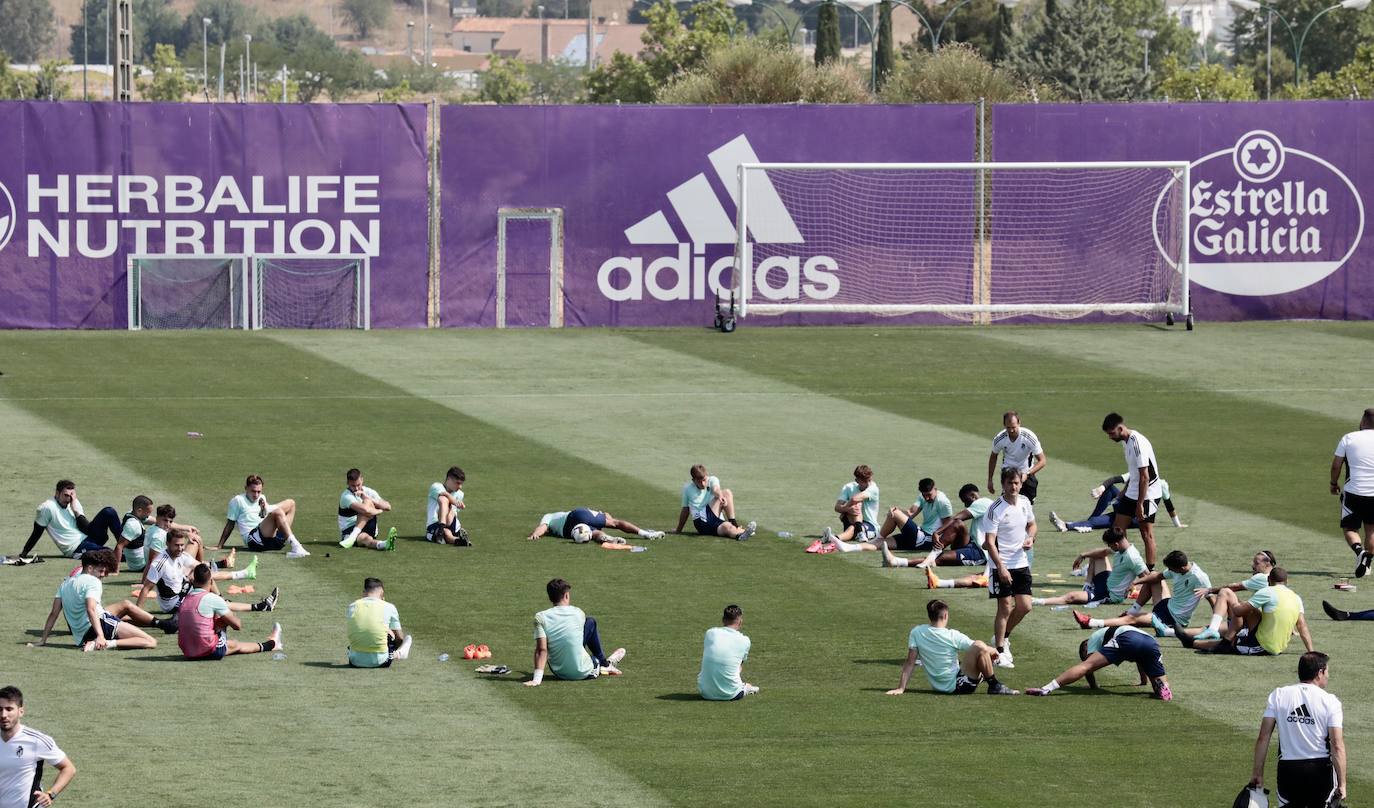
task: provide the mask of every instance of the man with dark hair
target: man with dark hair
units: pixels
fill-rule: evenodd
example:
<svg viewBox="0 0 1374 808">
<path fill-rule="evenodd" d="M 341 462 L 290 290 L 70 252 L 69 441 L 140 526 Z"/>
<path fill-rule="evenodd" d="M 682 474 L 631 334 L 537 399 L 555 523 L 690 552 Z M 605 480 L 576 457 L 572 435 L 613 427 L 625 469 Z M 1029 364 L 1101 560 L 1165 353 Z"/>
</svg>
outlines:
<svg viewBox="0 0 1374 808">
<path fill-rule="evenodd" d="M 1340 525 L 1345 539 L 1358 558 L 1354 577 L 1363 577 L 1374 562 L 1374 407 L 1363 411 L 1358 430 L 1343 435 L 1337 446 L 1330 467 L 1330 493 L 1341 497 L 1341 514 Z M 1339 479 L 1343 466 L 1348 474 L 1345 484 L 1341 486 Z M 1363 527 L 1363 542 L 1359 533 Z"/>
<path fill-rule="evenodd" d="M 391 527 L 385 540 L 379 539 L 378 515 L 391 510 L 391 505 L 373 489 L 366 486 L 360 469 L 352 468 L 346 472 L 346 487 L 340 498 L 338 510 L 338 524 L 340 532 L 340 546 L 347 548 L 355 545 L 383 551 L 395 551 L 396 527 Z"/>
<path fill-rule="evenodd" d="M 897 507 L 890 508 L 886 519 L 879 533 L 880 540 L 864 546 L 861 549 L 874 549 L 887 548 L 893 543 L 899 551 L 914 552 L 934 547 L 938 532 L 954 523 L 952 506 L 947 496 L 937 488 L 934 479 L 926 477 L 918 482 L 918 496 L 910 508 L 904 509 Z M 917 524 L 915 519 L 918 515 L 922 517 L 921 524 Z"/>
<path fill-rule="evenodd" d="M 883 565 L 890 567 L 916 567 L 925 569 L 932 581 L 940 580 L 928 569 L 933 566 L 986 566 L 987 558 L 982 547 L 982 535 L 979 529 L 981 518 L 994 501 L 990 498 L 982 497 L 976 484 L 968 483 L 961 487 L 958 494 L 964 508 L 953 514 L 947 522 L 935 531 L 931 550 L 921 562 L 914 563 L 910 560 L 896 557 L 885 542 L 878 547 L 883 553 Z M 931 583 L 930 588 L 937 588 L 937 583 Z"/>
<path fill-rule="evenodd" d="M 198 564 L 192 572 L 192 589 L 182 600 L 178 610 L 177 621 L 179 626 L 178 645 L 187 660 L 219 660 L 228 655 L 251 654 L 284 649 L 281 624 L 275 623 L 269 638 L 260 644 L 227 639 L 227 629 L 241 630 L 242 623 L 220 596 L 212 590 L 212 570 L 208 564 Z"/>
<path fill-rule="evenodd" d="M 994 476 L 999 455 L 1002 456 L 1002 469 L 1010 468 L 1022 472 L 1023 480 L 1021 495 L 1033 504 L 1038 492 L 1037 474 L 1046 465 L 1046 457 L 1038 437 L 1030 430 L 1021 427 L 1018 413 L 1013 410 L 1003 414 L 1004 429 L 995 436 L 989 456 L 987 482 L 989 491 L 995 491 Z"/>
<path fill-rule="evenodd" d="M 833 507 L 834 512 L 838 514 L 843 529 L 838 535 L 828 526 L 823 529 L 822 537 L 806 548 L 806 552 L 822 554 L 840 551 L 848 552 L 863 550 L 866 544 L 878 538 L 878 522 L 880 489 L 874 480 L 874 473 L 870 466 L 862 464 L 854 468 L 853 480 L 842 486 Z"/>
<path fill-rule="evenodd" d="M 1102 429 L 1112 441 L 1122 443 L 1128 472 L 1125 488 L 1115 505 L 1113 526 L 1124 531 L 1135 521 L 1145 547 L 1145 562 L 1152 572 L 1156 562 L 1156 548 L 1153 529 L 1158 502 L 1162 494 L 1159 466 L 1151 442 L 1141 433 L 1126 426 L 1122 415 L 1112 412 L 1104 418 Z"/>
<path fill-rule="evenodd" d="M 570 604 L 571 584 L 558 577 L 547 582 L 546 591 L 552 607 L 535 614 L 535 636 L 534 667 L 531 679 L 523 683 L 528 687 L 539 686 L 544 678 L 546 664 L 550 667 L 555 678 L 567 680 L 595 679 L 600 675 L 622 675 L 617 665 L 626 655 L 626 648 L 617 648 L 608 656 L 603 653 L 596 620 Z"/>
<path fill-rule="evenodd" d="M 1090 608 L 1103 604 L 1125 603 L 1136 581 L 1148 572 L 1139 552 L 1130 542 L 1125 532 L 1116 528 L 1109 528 L 1102 535 L 1101 540 L 1105 546 L 1081 552 L 1075 558 L 1071 568 L 1077 572 L 1087 561 L 1086 581 L 1082 589 L 1051 598 L 1032 598 L 1032 606 L 1065 606 L 1075 604 L 1083 604 Z"/>
<path fill-rule="evenodd" d="M 964 695 L 976 692 L 979 682 L 987 680 L 989 695 L 1019 695 L 1016 691 L 999 682 L 994 671 L 995 652 L 991 647 L 956 630 L 948 628 L 949 607 L 939 599 L 926 602 L 929 624 L 914 627 L 909 634 L 907 657 L 902 667 L 898 687 L 885 693 L 889 695 L 899 695 L 905 692 L 915 666 L 919 660 L 933 690 L 943 694 Z"/>
<path fill-rule="evenodd" d="M 1042 687 L 1027 689 L 1027 695 L 1047 696 L 1058 689 L 1086 677 L 1090 688 L 1098 689 L 1094 672 L 1109 665 L 1119 665 L 1125 661 L 1135 662 L 1143 683 L 1147 681 L 1151 683 L 1155 697 L 1163 701 L 1172 701 L 1172 693 L 1167 680 L 1160 650 L 1155 638 L 1133 626 L 1100 628 L 1080 644 L 1078 653 L 1080 661 Z"/>
<path fill-rule="evenodd" d="M 1129 476 L 1124 474 L 1104 479 L 1101 484 L 1089 493 L 1096 498 L 1096 503 L 1090 515 L 1085 520 L 1065 522 L 1055 511 L 1050 511 L 1050 521 L 1058 532 L 1072 531 L 1085 533 L 1110 527 L 1114 520 L 1114 514 L 1108 512 L 1115 504 L 1122 492 L 1122 488 Z M 1171 497 L 1170 487 L 1167 480 L 1160 478 L 1161 501 L 1174 526 L 1181 529 L 1188 526 L 1181 521 Z M 1129 527 L 1138 528 L 1138 523 L 1133 519 Z"/>
<path fill-rule="evenodd" d="M 661 538 L 665 535 L 662 531 L 643 529 L 628 520 L 616 518 L 608 512 L 582 507 L 564 512 L 552 512 L 544 514 L 536 527 L 527 538 L 533 541 L 547 535 L 571 539 L 578 543 L 593 541 L 605 547 L 617 547 L 628 548 L 624 538 L 610 535 L 607 531 L 613 529 L 634 537 L 653 540 Z M 586 526 L 587 532 L 578 531 L 579 526 Z"/>
<path fill-rule="evenodd" d="M 1240 602 L 1233 590 L 1222 589 L 1215 605 L 1212 625 L 1194 638 L 1179 634 L 1180 641 L 1187 647 L 1195 647 L 1199 650 L 1242 655 L 1279 655 L 1286 649 L 1296 629 L 1306 651 L 1314 650 L 1309 630 L 1305 621 L 1303 602 L 1286 584 L 1288 575 L 1283 567 L 1274 567 L 1268 574 L 1269 585 L 1255 593 L 1248 602 Z"/>
<path fill-rule="evenodd" d="M 263 493 L 263 477 L 253 474 L 246 478 L 244 492 L 233 497 L 228 504 L 226 520 L 217 546 L 222 549 L 236 525 L 247 549 L 254 552 L 279 550 L 289 546 L 287 557 L 295 559 L 311 555 L 300 543 L 291 531 L 296 512 L 296 502 L 291 498 L 271 505 Z"/>
<path fill-rule="evenodd" d="M 87 651 L 155 648 L 158 642 L 137 626 L 153 626 L 169 633 L 176 631 L 175 621 L 158 619 L 126 599 L 106 609 L 102 607 L 103 579 L 115 571 L 114 551 L 106 548 L 85 551 L 81 558 L 81 571 L 64 579 L 56 593 L 38 645 L 46 645 L 59 613 L 64 615 L 76 645 Z"/>
<path fill-rule="evenodd" d="M 350 666 L 360 668 L 390 667 L 393 660 L 407 660 L 413 639 L 403 633 L 396 606 L 384 600 L 384 588 L 381 579 L 369 577 L 363 582 L 364 596 L 350 604 L 346 611 L 349 641 L 347 655 Z"/>
<path fill-rule="evenodd" d="M 1146 573 L 1136 581 L 1141 589 L 1130 609 L 1120 617 L 1104 619 L 1092 618 L 1075 610 L 1074 617 L 1081 628 L 1090 629 L 1119 626 L 1153 627 L 1157 636 L 1170 637 L 1185 631 L 1197 606 L 1210 591 L 1210 579 L 1196 563 L 1190 561 L 1183 551 L 1173 550 L 1162 559 L 1166 570 Z M 1172 596 L 1164 597 L 1164 581 L 1168 583 Z M 1156 603 L 1154 609 L 1148 612 L 1144 608 L 1153 599 Z"/>
<path fill-rule="evenodd" d="M 164 553 L 159 554 L 145 573 L 135 604 L 140 607 L 149 595 L 156 592 L 159 607 L 163 612 L 173 614 L 171 621 L 174 625 L 181 601 L 189 592 L 191 587 L 191 573 L 199 563 L 187 550 L 188 534 L 180 528 L 173 528 L 170 533 Z M 275 586 L 268 596 L 255 604 L 228 602 L 231 611 L 273 611 L 279 596 L 279 590 Z M 254 556 L 249 565 L 242 570 L 212 572 L 212 580 L 255 580 L 259 557 Z"/>
<path fill-rule="evenodd" d="M 21 724 L 25 713 L 23 695 L 16 686 L 0 686 L 0 808 L 29 808 L 50 806 L 59 794 L 66 790 L 76 773 L 76 767 L 50 736 Z M 58 776 L 47 790 L 41 788 L 44 764 L 50 764 L 58 770 Z"/>
<path fill-rule="evenodd" d="M 759 687 L 743 681 L 741 671 L 742 663 L 747 660 L 751 644 L 751 639 L 739 630 L 742 623 L 742 610 L 738 605 L 732 604 L 725 607 L 722 618 L 722 625 L 708 629 L 705 634 L 701 667 L 698 677 L 698 689 L 704 699 L 720 701 L 738 700 L 759 692 Z"/>
<path fill-rule="evenodd" d="M 1020 497 L 1021 473 L 1014 468 L 1004 467 L 1001 473 L 1002 494 L 989 508 L 982 520 L 985 550 L 991 562 L 989 572 L 989 597 L 998 601 L 994 625 L 994 646 L 998 653 L 997 664 L 1002 667 L 1015 667 L 1009 640 L 1012 631 L 1032 608 L 1032 581 L 1030 557 L 1037 531 L 1033 509 L 1029 501 Z"/>
<path fill-rule="evenodd" d="M 743 541 L 752 537 L 757 529 L 757 523 L 752 521 L 742 528 L 737 523 L 733 491 L 722 487 L 718 478 L 708 474 L 705 465 L 695 464 L 689 470 L 689 480 L 683 487 L 681 497 L 681 507 L 675 532 L 681 534 L 689 517 L 698 535 L 717 536 Z"/>
<path fill-rule="evenodd" d="M 425 535 L 427 541 L 456 546 L 465 547 L 472 545 L 468 532 L 462 528 L 458 512 L 466 508 L 465 497 L 462 487 L 466 479 L 464 470 L 455 465 L 449 468 L 443 481 L 432 483 L 428 490 Z"/>
<path fill-rule="evenodd" d="M 1326 690 L 1329 680 L 1329 658 L 1325 653 L 1310 651 L 1300 657 L 1298 667 L 1299 684 L 1278 687 L 1269 695 L 1254 749 L 1251 787 L 1263 787 L 1264 770 L 1271 738 L 1276 728 L 1279 736 L 1279 758 L 1277 770 L 1278 805 L 1293 808 L 1326 808 L 1346 798 L 1346 751 L 1343 736 L 1343 708 L 1339 699 Z"/>
<path fill-rule="evenodd" d="M 45 531 L 49 534 L 63 556 L 76 557 L 86 550 L 99 549 L 109 541 L 110 534 L 119 530 L 120 519 L 118 512 L 110 506 L 100 509 L 95 518 L 88 520 L 76 493 L 76 483 L 66 479 L 57 481 L 54 496 L 40 504 L 36 510 L 33 527 L 19 555 L 28 557 Z"/>
</svg>

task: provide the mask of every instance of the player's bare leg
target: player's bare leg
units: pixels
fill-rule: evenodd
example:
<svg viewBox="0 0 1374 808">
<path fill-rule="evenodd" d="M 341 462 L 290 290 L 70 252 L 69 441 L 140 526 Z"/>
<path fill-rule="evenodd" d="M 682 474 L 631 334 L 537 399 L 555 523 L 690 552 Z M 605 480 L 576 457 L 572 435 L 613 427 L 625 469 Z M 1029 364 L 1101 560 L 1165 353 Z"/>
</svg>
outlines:
<svg viewBox="0 0 1374 808">
<path fill-rule="evenodd" d="M 722 489 L 720 493 L 720 504 L 724 514 L 725 520 L 733 522 L 736 518 L 735 503 L 733 493 L 731 489 Z"/>
<path fill-rule="evenodd" d="M 1141 520 L 1138 526 L 1139 532 L 1145 547 L 1145 561 L 1147 566 L 1150 570 L 1154 569 L 1156 562 L 1156 548 L 1154 534 L 1154 524 Z"/>
</svg>

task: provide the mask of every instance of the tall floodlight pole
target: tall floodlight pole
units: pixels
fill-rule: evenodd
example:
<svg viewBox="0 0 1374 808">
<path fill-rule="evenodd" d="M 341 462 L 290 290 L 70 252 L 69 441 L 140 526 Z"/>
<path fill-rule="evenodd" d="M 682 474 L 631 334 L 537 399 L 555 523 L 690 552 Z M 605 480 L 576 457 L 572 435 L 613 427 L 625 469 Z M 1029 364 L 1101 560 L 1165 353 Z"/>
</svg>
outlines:
<svg viewBox="0 0 1374 808">
<path fill-rule="evenodd" d="M 407 32 L 407 59 L 413 63 L 417 63 L 414 53 L 413 44 L 413 36 L 415 23 L 412 19 L 406 22 Z"/>
<path fill-rule="evenodd" d="M 218 92 L 217 94 L 218 102 L 223 103 L 225 98 L 225 84 L 224 79 L 226 48 L 226 43 L 221 40 L 220 45 L 218 87 Z"/>
<path fill-rule="evenodd" d="M 88 6 L 87 0 L 83 0 L 82 7 L 82 14 L 83 20 L 82 24 L 83 36 L 83 60 L 82 87 L 83 101 L 88 100 L 87 83 L 87 78 L 89 63 L 88 32 L 89 25 Z"/>
<path fill-rule="evenodd" d="M 245 42 L 244 64 L 245 72 L 244 78 L 251 81 L 251 77 L 248 73 L 252 66 L 251 57 L 251 48 L 252 34 L 244 34 Z"/>
<path fill-rule="evenodd" d="M 427 69 L 431 62 L 430 45 L 429 0 L 424 0 L 423 5 L 424 39 L 424 64 Z"/>
<path fill-rule="evenodd" d="M 208 28 L 211 22 L 211 18 L 202 18 L 202 28 L 203 74 L 203 91 L 208 97 Z"/>
<path fill-rule="evenodd" d="M 1156 31 L 1152 29 L 1143 28 L 1136 31 L 1136 35 L 1142 39 L 1144 43 L 1144 56 L 1143 71 L 1146 78 L 1150 76 L 1149 57 L 1150 43 L 1156 35 Z"/>
</svg>

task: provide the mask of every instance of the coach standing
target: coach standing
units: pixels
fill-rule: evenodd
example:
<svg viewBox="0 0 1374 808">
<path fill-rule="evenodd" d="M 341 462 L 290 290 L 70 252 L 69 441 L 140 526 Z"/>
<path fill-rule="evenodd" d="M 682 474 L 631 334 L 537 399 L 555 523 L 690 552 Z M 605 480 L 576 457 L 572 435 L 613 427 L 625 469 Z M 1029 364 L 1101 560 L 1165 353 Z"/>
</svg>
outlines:
<svg viewBox="0 0 1374 808">
<path fill-rule="evenodd" d="M 1358 558 L 1355 576 L 1362 577 L 1368 572 L 1374 557 L 1374 407 L 1364 410 L 1359 430 L 1345 434 L 1336 447 L 1330 470 L 1330 493 L 1341 497 L 1341 526 L 1345 539 Z M 1347 481 L 1342 489 L 1339 481 L 1342 465 L 1348 469 Z M 1359 533 L 1362 526 L 1364 535 L 1362 544 Z"/>
<path fill-rule="evenodd" d="M 1002 460 L 1002 468 L 1009 468 L 1019 471 L 1024 475 L 1020 495 L 1033 504 L 1036 498 L 1038 486 L 1036 475 L 1046 465 L 1046 457 L 1037 435 L 1030 430 L 1021 427 L 1018 414 L 1015 410 L 1004 413 L 1002 421 L 1005 428 L 994 437 L 988 462 L 987 491 L 992 492 L 1000 489 L 994 483 L 999 455 Z"/>
<path fill-rule="evenodd" d="M 1298 808 L 1327 808 L 1333 797 L 1346 798 L 1346 756 L 1343 738 L 1343 708 L 1338 698 L 1325 691 L 1329 678 L 1328 655 L 1310 650 L 1300 658 L 1298 668 L 1299 684 L 1278 687 L 1269 696 L 1255 747 L 1251 787 L 1262 786 L 1264 769 L 1271 738 L 1277 725 L 1279 736 L 1279 758 L 1277 776 L 1278 804 Z"/>
</svg>

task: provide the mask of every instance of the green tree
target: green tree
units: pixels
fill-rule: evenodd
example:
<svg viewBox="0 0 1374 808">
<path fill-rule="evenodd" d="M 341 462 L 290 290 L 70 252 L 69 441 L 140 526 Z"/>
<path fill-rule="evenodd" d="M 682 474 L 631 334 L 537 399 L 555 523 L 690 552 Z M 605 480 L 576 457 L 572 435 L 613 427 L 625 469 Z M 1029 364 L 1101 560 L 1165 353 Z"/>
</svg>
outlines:
<svg viewBox="0 0 1374 808">
<path fill-rule="evenodd" d="M 1041 20 L 1026 24 L 1013 40 L 1007 63 L 1011 68 L 1033 80 L 1056 86 L 1070 99 L 1081 101 L 1124 100 L 1139 97 L 1144 90 L 1139 39 L 1123 30 L 1110 7 L 1100 0 L 1077 0 L 1071 3 L 1054 3 L 1053 12 Z"/>
<path fill-rule="evenodd" d="M 300 86 L 296 78 L 288 74 L 286 85 L 286 96 L 283 100 L 283 90 L 279 75 L 274 77 L 272 81 L 266 83 L 263 87 L 267 102 L 276 103 L 281 103 L 285 102 L 292 103 L 300 101 Z"/>
<path fill-rule="evenodd" d="M 526 5 L 524 0 L 477 0 L 476 5 L 477 15 L 485 17 L 521 17 L 526 16 Z"/>
<path fill-rule="evenodd" d="M 40 69 L 31 86 L 33 91 L 32 97 L 37 100 L 61 101 L 69 98 L 69 89 L 64 77 L 63 68 L 71 63 L 64 60 L 51 60 L 42 63 Z"/>
<path fill-rule="evenodd" d="M 876 58 L 875 79 L 877 88 L 881 88 L 894 69 L 895 63 L 895 56 L 892 27 L 892 3 L 888 0 L 882 0 L 879 6 Z"/>
<path fill-rule="evenodd" d="M 1298 97 L 1320 99 L 1346 99 L 1354 95 L 1360 98 L 1367 99 L 1374 95 L 1374 44 L 1366 43 L 1359 46 L 1353 59 L 1333 73 L 1321 73 L 1292 94 Z"/>
<path fill-rule="evenodd" d="M 585 68 L 580 64 L 573 64 L 559 57 L 544 64 L 532 64 L 527 67 L 527 76 L 531 86 L 531 97 L 540 103 L 551 104 L 567 104 L 578 103 L 584 95 L 584 84 Z"/>
<path fill-rule="evenodd" d="M 1355 57 L 1356 49 L 1361 42 L 1374 38 L 1374 24 L 1367 20 L 1369 13 L 1337 9 L 1322 16 L 1311 28 L 1302 44 L 1301 69 L 1305 77 L 1321 72 L 1334 72 Z M 1301 37 L 1305 28 L 1324 9 L 1333 4 L 1327 0 L 1275 0 L 1269 3 L 1277 12 L 1272 21 L 1272 48 L 1276 55 L 1281 52 L 1287 55 L 1290 63 L 1295 60 L 1295 36 Z M 1257 55 L 1262 57 L 1266 49 L 1266 29 L 1269 19 L 1267 10 L 1237 11 L 1233 26 L 1237 62 L 1250 64 Z M 1284 18 L 1295 27 L 1293 36 L 1284 22 Z"/>
<path fill-rule="evenodd" d="M 1271 59 L 1267 59 L 1264 50 L 1253 54 L 1249 62 L 1243 61 L 1237 56 L 1236 63 L 1248 67 L 1254 82 L 1255 91 L 1258 98 L 1277 97 L 1286 97 L 1290 95 L 1289 88 L 1293 86 L 1295 72 L 1294 63 L 1285 51 L 1276 49 L 1272 52 Z M 1266 93 L 1266 82 L 1271 93 Z"/>
<path fill-rule="evenodd" d="M 677 77 L 659 91 L 657 100 L 663 103 L 698 104 L 864 103 L 871 100 L 864 78 L 858 76 L 852 65 L 837 61 L 818 66 L 809 63 L 805 56 L 791 48 L 756 38 L 742 38 L 712 52 L 702 65 Z"/>
<path fill-rule="evenodd" d="M 1165 59 L 1159 71 L 1161 77 L 1156 87 L 1158 93 L 1176 101 L 1241 101 L 1257 99 L 1253 78 L 1245 68 L 1229 70 L 1222 64 L 1208 64 L 1192 68 L 1174 55 Z"/>
<path fill-rule="evenodd" d="M 637 58 L 617 53 L 610 62 L 591 71 L 586 78 L 588 100 L 595 103 L 652 103 L 657 91 L 674 76 L 693 69 L 704 61 L 710 53 L 728 42 L 737 23 L 724 0 L 704 0 L 693 7 L 691 17 L 686 22 L 670 0 L 662 0 L 644 12 L 648 28 L 642 36 L 643 47 Z"/>
<path fill-rule="evenodd" d="M 0 50 L 0 99 L 9 100 L 25 99 L 34 96 L 34 83 L 31 77 L 26 74 L 13 70 L 10 65 L 10 60 L 4 52 Z"/>
<path fill-rule="evenodd" d="M 478 98 L 484 102 L 500 104 L 518 104 L 528 99 L 533 88 L 528 78 L 525 63 L 506 57 L 496 56 L 491 59 L 490 67 L 482 74 Z"/>
<path fill-rule="evenodd" d="M 615 52 L 610 61 L 593 69 L 586 77 L 585 83 L 588 100 L 597 103 L 652 103 L 659 87 L 646 63 L 623 52 Z"/>
<path fill-rule="evenodd" d="M 5 52 L 16 61 L 22 63 L 32 63 L 37 61 L 53 40 L 55 31 L 52 7 L 47 0 L 0 0 L 0 36 L 0 50 Z"/>
<path fill-rule="evenodd" d="M 134 0 L 133 51 L 136 63 L 151 64 L 155 57 L 155 45 L 160 44 L 172 44 L 178 53 L 184 53 L 189 41 L 187 31 L 189 23 L 178 14 L 168 0 Z M 106 45 L 106 19 L 110 3 L 99 0 L 89 0 L 83 3 L 87 17 L 71 26 L 68 52 L 75 63 L 80 63 L 87 54 L 92 65 L 107 62 Z M 196 46 L 200 44 L 200 31 L 198 22 L 193 36 Z M 89 30 L 89 38 L 83 42 L 83 35 Z"/>
<path fill-rule="evenodd" d="M 384 25 L 389 15 L 390 7 L 390 0 L 341 0 L 340 9 L 347 22 L 356 32 L 357 38 L 366 39 L 377 29 Z"/>
<path fill-rule="evenodd" d="M 817 66 L 839 59 L 841 55 L 841 49 L 838 5 L 832 0 L 826 0 L 820 7 L 817 13 L 817 24 L 814 54 L 814 61 Z"/>
<path fill-rule="evenodd" d="M 898 104 L 921 103 L 972 103 L 983 97 L 988 103 L 1009 103 L 1052 99 L 1056 93 L 1048 87 L 1034 87 L 1030 81 L 1005 68 L 995 66 L 981 55 L 971 44 L 956 43 L 942 46 L 938 53 L 932 55 L 927 51 L 919 51 L 910 58 L 901 60 L 893 74 L 878 96 L 882 102 Z"/>
<path fill-rule="evenodd" d="M 196 83 L 189 76 L 178 60 L 173 45 L 161 44 L 156 46 L 151 78 L 147 81 L 139 80 L 138 85 L 139 92 L 145 101 L 181 101 L 196 88 Z"/>
</svg>

